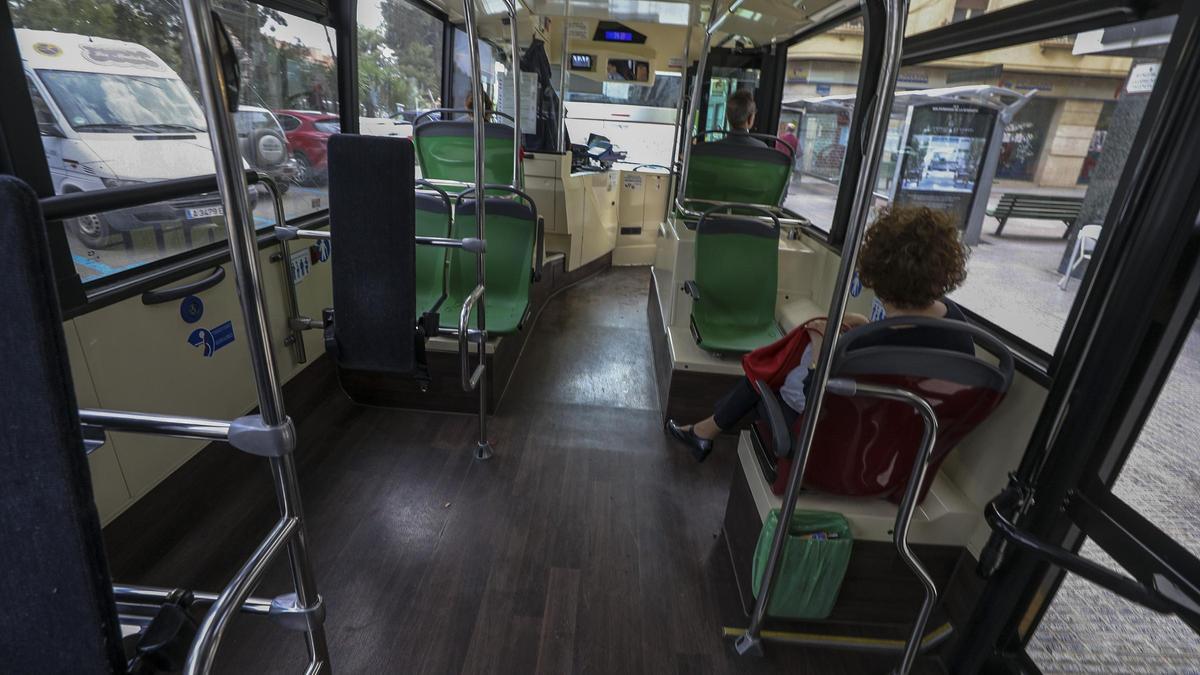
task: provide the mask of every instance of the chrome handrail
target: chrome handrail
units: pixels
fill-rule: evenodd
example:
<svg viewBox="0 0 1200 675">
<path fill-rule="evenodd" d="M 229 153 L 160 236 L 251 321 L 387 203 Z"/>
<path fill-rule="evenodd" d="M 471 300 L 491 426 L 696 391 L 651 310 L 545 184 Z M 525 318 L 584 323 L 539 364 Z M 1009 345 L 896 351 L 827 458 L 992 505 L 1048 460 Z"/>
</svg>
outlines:
<svg viewBox="0 0 1200 675">
<path fill-rule="evenodd" d="M 567 153 L 570 149 L 566 142 L 566 97 L 567 93 L 569 64 L 568 47 L 568 28 L 570 12 L 570 0 L 563 0 L 562 32 L 560 58 L 559 99 L 558 153 Z"/>
<path fill-rule="evenodd" d="M 871 187 L 875 182 L 886 138 L 886 133 L 901 59 L 902 43 L 909 0 L 884 0 L 885 26 L 883 33 L 882 67 L 871 109 L 866 119 L 868 136 L 856 186 L 860 188 L 855 196 L 842 249 L 839 270 L 827 317 L 832 326 L 843 324 L 852 279 L 856 269 L 859 250 L 865 232 L 872 199 Z M 823 342 L 814 372 L 802 430 L 789 474 L 778 525 L 763 574 L 747 632 L 734 643 L 739 654 L 761 654 L 761 632 L 780 564 L 791 520 L 794 513 L 832 369 L 832 356 L 839 340 L 839 331 L 830 331 Z"/>
<path fill-rule="evenodd" d="M 284 238 L 277 238 L 279 261 L 282 272 L 282 279 L 290 318 L 298 318 L 300 314 L 299 299 L 291 272 L 291 254 L 289 242 Z M 257 176 L 258 182 L 264 186 L 271 195 L 276 228 L 287 225 L 281 191 L 275 180 L 267 174 L 259 172 Z M 296 364 L 307 363 L 306 349 L 302 331 L 289 320 L 289 335 L 290 345 Z"/>
<path fill-rule="evenodd" d="M 517 9 L 513 0 L 503 0 L 509 17 L 511 53 L 510 55 L 513 75 L 514 101 L 513 119 L 514 125 L 514 138 L 512 188 L 523 188 L 523 176 L 521 170 L 521 156 L 522 138 L 520 121 L 521 117 L 521 82 L 520 51 L 517 24 Z"/>
<path fill-rule="evenodd" d="M 474 332 L 469 329 L 469 317 L 475 306 L 483 297 L 486 288 L 482 285 L 477 285 L 466 298 L 460 311 L 457 336 L 459 346 L 461 379 L 463 390 L 469 392 L 474 390 L 478 385 L 482 377 L 485 366 L 481 355 L 480 361 L 472 372 L 469 363 L 469 339 L 473 337 L 482 345 L 486 344 L 486 333 L 480 331 Z"/>
<path fill-rule="evenodd" d="M 249 204 L 245 172 L 231 110 L 236 109 L 237 79 L 227 80 L 222 57 L 231 44 L 208 0 L 183 0 L 184 25 L 204 109 L 225 216 L 226 232 L 258 402 L 258 419 L 266 428 L 290 428 L 271 342 L 253 214 Z M 232 613 L 240 607 L 271 558 L 286 545 L 297 607 L 309 613 L 304 632 L 309 660 L 308 673 L 317 673 L 329 667 L 329 656 L 323 622 L 314 612 L 321 605 L 310 563 L 294 457 L 295 437 L 290 434 L 269 459 L 281 520 L 229 584 L 206 615 L 188 654 L 184 670 L 187 675 L 208 675 L 221 635 Z M 229 58 L 228 65 L 236 69 L 236 60 Z"/>
<path fill-rule="evenodd" d="M 229 437 L 231 423 L 227 421 L 195 417 L 100 409 L 83 408 L 79 410 L 80 421 L 84 424 L 94 425 L 108 431 L 117 431 L 206 440 L 226 441 Z"/>
<path fill-rule="evenodd" d="M 484 145 L 485 127 L 483 115 L 473 115 L 474 180 L 477 238 L 485 242 L 486 220 L 485 161 Z M 486 365 L 486 340 L 480 339 L 478 347 L 479 364 L 470 379 L 478 390 L 478 402 L 479 434 L 474 455 L 479 460 L 489 459 L 494 453 L 487 437 L 487 411 L 488 397 Z M 480 62 L 479 40 L 475 0 L 463 0 L 464 17 L 470 52 L 473 97 L 475 101 L 483 101 L 482 72 Z M 479 290 L 476 306 L 477 329 L 482 336 L 486 336 L 485 296 L 482 289 L 485 285 L 486 273 L 486 257 L 483 250 L 476 252 L 476 285 Z"/>
<path fill-rule="evenodd" d="M 908 536 L 918 499 L 927 476 L 932 450 L 936 442 L 939 426 L 935 413 L 926 400 L 910 391 L 897 387 L 858 383 L 851 379 L 838 378 L 829 380 L 828 390 L 846 396 L 864 396 L 907 403 L 923 420 L 923 436 L 894 522 L 893 541 L 899 555 L 921 583 L 924 591 L 923 602 L 906 644 L 897 675 L 908 675 L 920 650 L 925 629 L 937 600 L 938 592 L 932 577 L 912 551 L 908 541 Z"/>
</svg>

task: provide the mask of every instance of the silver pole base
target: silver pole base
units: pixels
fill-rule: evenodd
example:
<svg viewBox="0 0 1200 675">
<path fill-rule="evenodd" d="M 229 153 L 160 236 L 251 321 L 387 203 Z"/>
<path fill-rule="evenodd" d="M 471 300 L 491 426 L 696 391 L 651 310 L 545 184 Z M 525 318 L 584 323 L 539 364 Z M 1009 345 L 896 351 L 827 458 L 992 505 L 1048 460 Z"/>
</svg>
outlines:
<svg viewBox="0 0 1200 675">
<path fill-rule="evenodd" d="M 734 643 L 734 649 L 738 655 L 744 656 L 763 657 L 764 651 L 761 638 L 752 636 L 748 631 L 736 639 Z"/>
<path fill-rule="evenodd" d="M 494 455 L 494 450 L 490 442 L 478 442 L 474 454 L 474 459 L 482 461 L 491 459 Z"/>
</svg>

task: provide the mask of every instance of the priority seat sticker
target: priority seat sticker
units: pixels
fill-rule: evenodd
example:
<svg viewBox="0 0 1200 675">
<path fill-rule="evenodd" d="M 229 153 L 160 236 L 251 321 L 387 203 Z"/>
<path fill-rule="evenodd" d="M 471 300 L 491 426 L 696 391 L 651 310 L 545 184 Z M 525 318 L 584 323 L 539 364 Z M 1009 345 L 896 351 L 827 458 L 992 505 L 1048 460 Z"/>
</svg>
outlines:
<svg viewBox="0 0 1200 675">
<path fill-rule="evenodd" d="M 211 329 L 199 328 L 192 331 L 188 337 L 188 343 L 194 347 L 202 349 L 204 358 L 210 358 L 222 348 L 234 342 L 235 336 L 232 321 L 227 321 Z"/>
</svg>

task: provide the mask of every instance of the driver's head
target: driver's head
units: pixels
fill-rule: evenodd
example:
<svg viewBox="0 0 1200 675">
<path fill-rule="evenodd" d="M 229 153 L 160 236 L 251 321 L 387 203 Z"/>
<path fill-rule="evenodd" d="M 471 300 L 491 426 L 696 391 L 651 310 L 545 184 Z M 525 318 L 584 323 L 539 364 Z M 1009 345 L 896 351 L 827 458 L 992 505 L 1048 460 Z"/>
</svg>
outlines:
<svg viewBox="0 0 1200 675">
<path fill-rule="evenodd" d="M 756 105 L 752 93 L 745 89 L 740 89 L 727 100 L 726 107 L 726 113 L 729 126 L 733 129 L 748 130 L 753 126 L 756 113 Z"/>
</svg>

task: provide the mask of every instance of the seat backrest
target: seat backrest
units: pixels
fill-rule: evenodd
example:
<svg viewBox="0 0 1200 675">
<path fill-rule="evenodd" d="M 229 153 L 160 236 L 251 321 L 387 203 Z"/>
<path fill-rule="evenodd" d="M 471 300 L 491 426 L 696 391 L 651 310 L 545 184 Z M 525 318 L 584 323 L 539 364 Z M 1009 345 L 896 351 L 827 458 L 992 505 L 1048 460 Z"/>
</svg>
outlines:
<svg viewBox="0 0 1200 675">
<path fill-rule="evenodd" d="M 0 671 L 16 673 L 109 673 L 125 671 L 121 638 L 80 423 L 43 219 L 35 193 L 25 184 L 10 176 L 0 176 L 0 280 L 5 290 L 0 296 L 0 402 L 0 554 Z"/>
<path fill-rule="evenodd" d="M 415 369 L 415 216 L 414 151 L 410 139 L 338 134 L 328 139 L 329 213 L 333 247 L 332 274 L 335 319 L 333 332 L 338 365 L 347 369 L 407 374 Z"/>
<path fill-rule="evenodd" d="M 939 427 L 921 500 L 948 453 L 996 408 L 1008 390 L 1013 376 L 1013 359 L 1007 348 L 988 332 L 962 321 L 908 317 L 880 321 L 852 330 L 841 339 L 834 356 L 832 377 L 850 378 L 858 382 L 901 387 L 925 399 L 935 412 Z M 903 494 L 922 439 L 923 421 L 907 403 L 862 396 L 846 397 L 829 392 L 826 396 L 805 475 L 805 485 L 829 493 L 851 496 L 887 498 L 898 502 Z M 916 347 L 873 346 L 856 349 L 855 344 L 889 331 L 918 329 L 965 333 L 980 347 L 994 356 L 998 363 L 956 351 Z"/>
<path fill-rule="evenodd" d="M 685 198 L 715 201 L 776 206 L 780 205 L 791 174 L 791 161 L 788 155 L 774 148 L 719 142 L 696 143 L 691 150 Z"/>
<path fill-rule="evenodd" d="M 445 271 L 448 249 L 432 246 L 417 246 L 415 252 L 415 277 L 417 305 L 416 309 L 418 313 L 430 311 L 444 291 Z M 415 232 L 417 236 L 439 237 L 444 238 L 452 236 L 451 229 L 452 221 L 451 216 L 452 204 L 448 195 L 436 188 L 431 192 L 417 192 L 415 200 Z"/>
<path fill-rule="evenodd" d="M 486 277 L 486 298 L 491 301 L 527 303 L 532 279 L 537 232 L 537 212 L 532 200 L 514 190 L 488 185 L 488 194 L 501 190 L 509 192 L 513 197 L 488 196 L 485 203 Z M 449 277 L 450 295 L 461 300 L 467 296 L 476 285 L 476 254 L 454 249 L 451 253 Z M 476 237 L 476 204 L 472 190 L 460 196 L 455 212 L 454 238 Z"/>
<path fill-rule="evenodd" d="M 414 129 L 414 138 L 423 178 L 429 179 L 474 182 L 474 146 L 473 125 L 469 120 L 439 121 L 420 122 Z M 497 122 L 487 122 L 484 127 L 485 184 L 512 184 L 514 141 L 513 127 Z"/>
<path fill-rule="evenodd" d="M 755 218 L 747 215 L 716 213 L 721 207 L 713 207 L 703 214 L 697 224 L 695 243 L 695 280 L 700 292 L 700 301 L 693 303 L 692 314 L 700 323 L 742 326 L 760 326 L 775 319 L 778 279 L 779 231 L 777 219 L 771 224 L 763 223 L 767 218 Z"/>
</svg>

